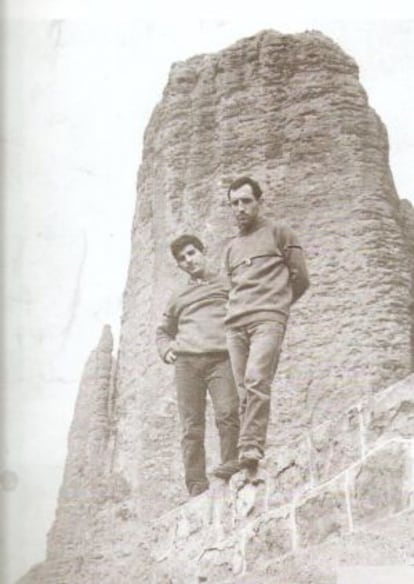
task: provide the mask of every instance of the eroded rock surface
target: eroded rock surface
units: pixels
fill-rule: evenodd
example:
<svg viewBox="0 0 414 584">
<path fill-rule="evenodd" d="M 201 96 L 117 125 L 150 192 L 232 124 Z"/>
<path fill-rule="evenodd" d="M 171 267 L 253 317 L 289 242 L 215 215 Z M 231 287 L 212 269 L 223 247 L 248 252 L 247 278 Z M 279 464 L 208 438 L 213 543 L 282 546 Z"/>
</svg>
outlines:
<svg viewBox="0 0 414 584">
<path fill-rule="evenodd" d="M 212 55 L 201 55 L 173 65 L 161 102 L 156 106 L 145 133 L 143 157 L 139 171 L 137 205 L 133 224 L 131 259 L 125 294 L 119 352 L 115 369 L 108 330 L 87 365 L 69 439 L 68 459 L 54 526 L 49 534 L 48 559 L 22 579 L 23 584 L 101 584 L 147 582 L 190 583 L 195 576 L 182 560 L 173 571 L 154 573 L 147 560 L 154 557 L 160 566 L 167 562 L 166 552 L 178 537 L 192 559 L 212 535 L 231 533 L 235 525 L 224 511 L 231 501 L 218 497 L 223 510 L 205 533 L 190 517 L 176 525 L 167 514 L 185 499 L 172 369 L 159 361 L 154 344 L 154 329 L 178 276 L 168 248 L 171 239 L 183 232 L 196 232 L 210 248 L 212 266 L 219 266 L 224 243 L 235 231 L 226 200 L 226 187 L 237 175 L 250 174 L 263 185 L 265 214 L 283 220 L 297 231 L 307 254 L 313 287 L 293 309 L 274 389 L 268 441 L 268 477 L 261 487 L 246 490 L 237 510 L 246 517 L 257 515 L 257 537 L 248 538 L 248 559 L 255 561 L 260 554 L 289 554 L 295 542 L 273 538 L 273 530 L 291 530 L 289 515 L 281 509 L 289 498 L 337 475 L 339 480 L 299 506 L 297 539 L 313 546 L 327 537 L 349 533 L 349 511 L 343 493 L 351 491 L 340 472 L 364 457 L 373 440 L 392 439 L 394 431 L 405 440 L 413 435 L 412 420 L 401 401 L 390 395 L 379 400 L 369 413 L 355 406 L 409 375 L 413 365 L 413 336 L 414 211 L 410 204 L 397 198 L 389 166 L 386 129 L 370 106 L 359 80 L 357 64 L 329 39 L 316 31 L 291 36 L 265 31 Z M 199 576 L 215 582 L 243 574 L 246 556 L 234 554 L 233 543 L 229 539 L 222 549 L 204 553 Z M 393 499 L 405 467 L 405 446 L 398 445 L 378 454 L 398 476 L 386 502 L 391 510 L 407 504 L 405 491 Z M 376 515 L 375 503 L 363 495 L 377 468 L 375 464 L 355 472 L 352 495 L 359 516 Z M 211 422 L 208 433 L 208 467 L 217 462 L 218 446 Z M 269 496 L 276 512 L 261 521 Z M 314 510 L 329 520 L 318 525 L 314 520 Z M 361 425 L 369 431 L 360 440 Z M 393 448 L 402 450 L 397 461 Z"/>
<path fill-rule="evenodd" d="M 282 218 L 298 232 L 307 254 L 313 287 L 294 308 L 273 393 L 273 413 L 268 442 L 276 446 L 363 397 L 407 376 L 411 369 L 411 288 L 412 253 L 408 233 L 413 209 L 400 206 L 388 164 L 388 146 L 385 128 L 370 106 L 358 78 L 358 66 L 335 43 L 318 33 L 310 32 L 292 36 L 265 31 L 213 55 L 201 55 L 173 66 L 161 101 L 155 109 L 145 134 L 143 159 L 138 176 L 138 201 L 134 222 L 131 263 L 125 297 L 119 365 L 119 440 L 115 463 L 146 502 L 144 516 L 166 510 L 183 495 L 180 483 L 181 463 L 172 370 L 159 362 L 153 343 L 154 329 L 177 275 L 167 247 L 174 236 L 186 231 L 198 233 L 208 244 L 215 265 L 219 263 L 224 241 L 235 232 L 226 200 L 226 187 L 234 177 L 247 173 L 259 179 L 265 190 L 265 211 L 270 217 Z"/>
</svg>

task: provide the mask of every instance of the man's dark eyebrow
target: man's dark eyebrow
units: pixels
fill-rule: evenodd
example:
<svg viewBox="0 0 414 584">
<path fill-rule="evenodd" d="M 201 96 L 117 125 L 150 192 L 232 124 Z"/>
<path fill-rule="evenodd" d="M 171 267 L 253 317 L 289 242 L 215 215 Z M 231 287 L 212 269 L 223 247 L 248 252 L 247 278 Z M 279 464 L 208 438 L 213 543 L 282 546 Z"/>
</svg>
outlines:
<svg viewBox="0 0 414 584">
<path fill-rule="evenodd" d="M 193 250 L 190 250 L 186 253 L 190 254 L 190 255 L 195 253 L 195 250 L 191 249 Z M 180 252 L 177 257 L 180 258 L 184 257 L 183 254 L 183 252 Z"/>
<path fill-rule="evenodd" d="M 231 204 L 235 204 L 239 201 L 246 202 L 248 202 L 252 199 L 249 197 L 241 197 L 241 198 L 236 201 L 237 200 L 231 200 L 230 202 Z"/>
</svg>

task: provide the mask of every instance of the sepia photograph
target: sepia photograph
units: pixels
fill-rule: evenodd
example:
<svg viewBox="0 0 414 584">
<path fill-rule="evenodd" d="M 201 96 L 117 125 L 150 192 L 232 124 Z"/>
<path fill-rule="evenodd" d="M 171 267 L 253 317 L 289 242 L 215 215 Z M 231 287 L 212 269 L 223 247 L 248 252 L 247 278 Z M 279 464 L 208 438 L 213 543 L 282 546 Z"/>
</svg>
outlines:
<svg viewBox="0 0 414 584">
<path fill-rule="evenodd" d="M 81 3 L 77 0 L 7 0 L 2 18 L 2 297 L 0 489 L 0 584 L 408 584 L 414 582 L 414 127 L 414 15 L 406 3 L 348 2 L 333 6 L 326 1 L 258 2 L 244 6 L 234 1 L 202 3 L 153 1 L 146 9 L 131 0 Z"/>
</svg>

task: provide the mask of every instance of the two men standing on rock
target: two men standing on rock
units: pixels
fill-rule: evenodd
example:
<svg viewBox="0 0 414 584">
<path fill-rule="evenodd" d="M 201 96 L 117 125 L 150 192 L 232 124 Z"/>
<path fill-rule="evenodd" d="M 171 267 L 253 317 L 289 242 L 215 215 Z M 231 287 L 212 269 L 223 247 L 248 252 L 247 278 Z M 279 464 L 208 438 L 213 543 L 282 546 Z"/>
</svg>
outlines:
<svg viewBox="0 0 414 584">
<path fill-rule="evenodd" d="M 183 428 L 182 446 L 187 486 L 191 495 L 200 493 L 208 487 L 205 471 L 204 440 L 205 414 L 205 394 L 208 389 L 212 398 L 221 445 L 222 463 L 213 473 L 217 476 L 227 479 L 243 467 L 254 471 L 263 456 L 270 411 L 270 389 L 276 370 L 291 305 L 303 294 L 310 285 L 302 249 L 295 234 L 288 227 L 265 218 L 261 213 L 262 192 L 258 183 L 249 177 L 240 177 L 229 186 L 227 196 L 240 232 L 230 242 L 225 252 L 225 268 L 227 275 L 227 286 L 218 276 L 207 273 L 203 244 L 193 236 L 183 236 L 172 243 L 171 250 L 179 267 L 190 275 L 190 282 L 187 288 L 170 299 L 163 321 L 157 329 L 157 344 L 160 355 L 166 363 L 175 363 L 178 407 Z M 220 354 L 221 363 L 226 369 L 225 380 L 195 365 L 203 361 L 211 363 Z M 229 354 L 237 392 L 228 367 L 227 350 Z M 240 431 L 235 411 L 239 403 Z M 227 405 L 226 416 L 221 405 L 221 400 Z"/>
</svg>

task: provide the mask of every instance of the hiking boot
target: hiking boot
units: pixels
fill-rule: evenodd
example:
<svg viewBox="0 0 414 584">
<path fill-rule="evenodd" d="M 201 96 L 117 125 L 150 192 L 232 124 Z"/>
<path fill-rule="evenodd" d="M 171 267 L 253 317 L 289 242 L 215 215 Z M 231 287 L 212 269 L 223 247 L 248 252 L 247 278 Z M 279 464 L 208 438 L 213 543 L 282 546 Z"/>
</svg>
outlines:
<svg viewBox="0 0 414 584">
<path fill-rule="evenodd" d="M 225 480 L 229 480 L 232 475 L 240 471 L 240 466 L 239 462 L 235 459 L 221 464 L 213 470 L 213 474 L 217 477 Z"/>
<path fill-rule="evenodd" d="M 261 451 L 258 447 L 253 446 L 247 447 L 242 449 L 240 453 L 239 460 L 240 467 L 254 472 L 257 468 L 259 462 L 263 455 Z"/>
</svg>

